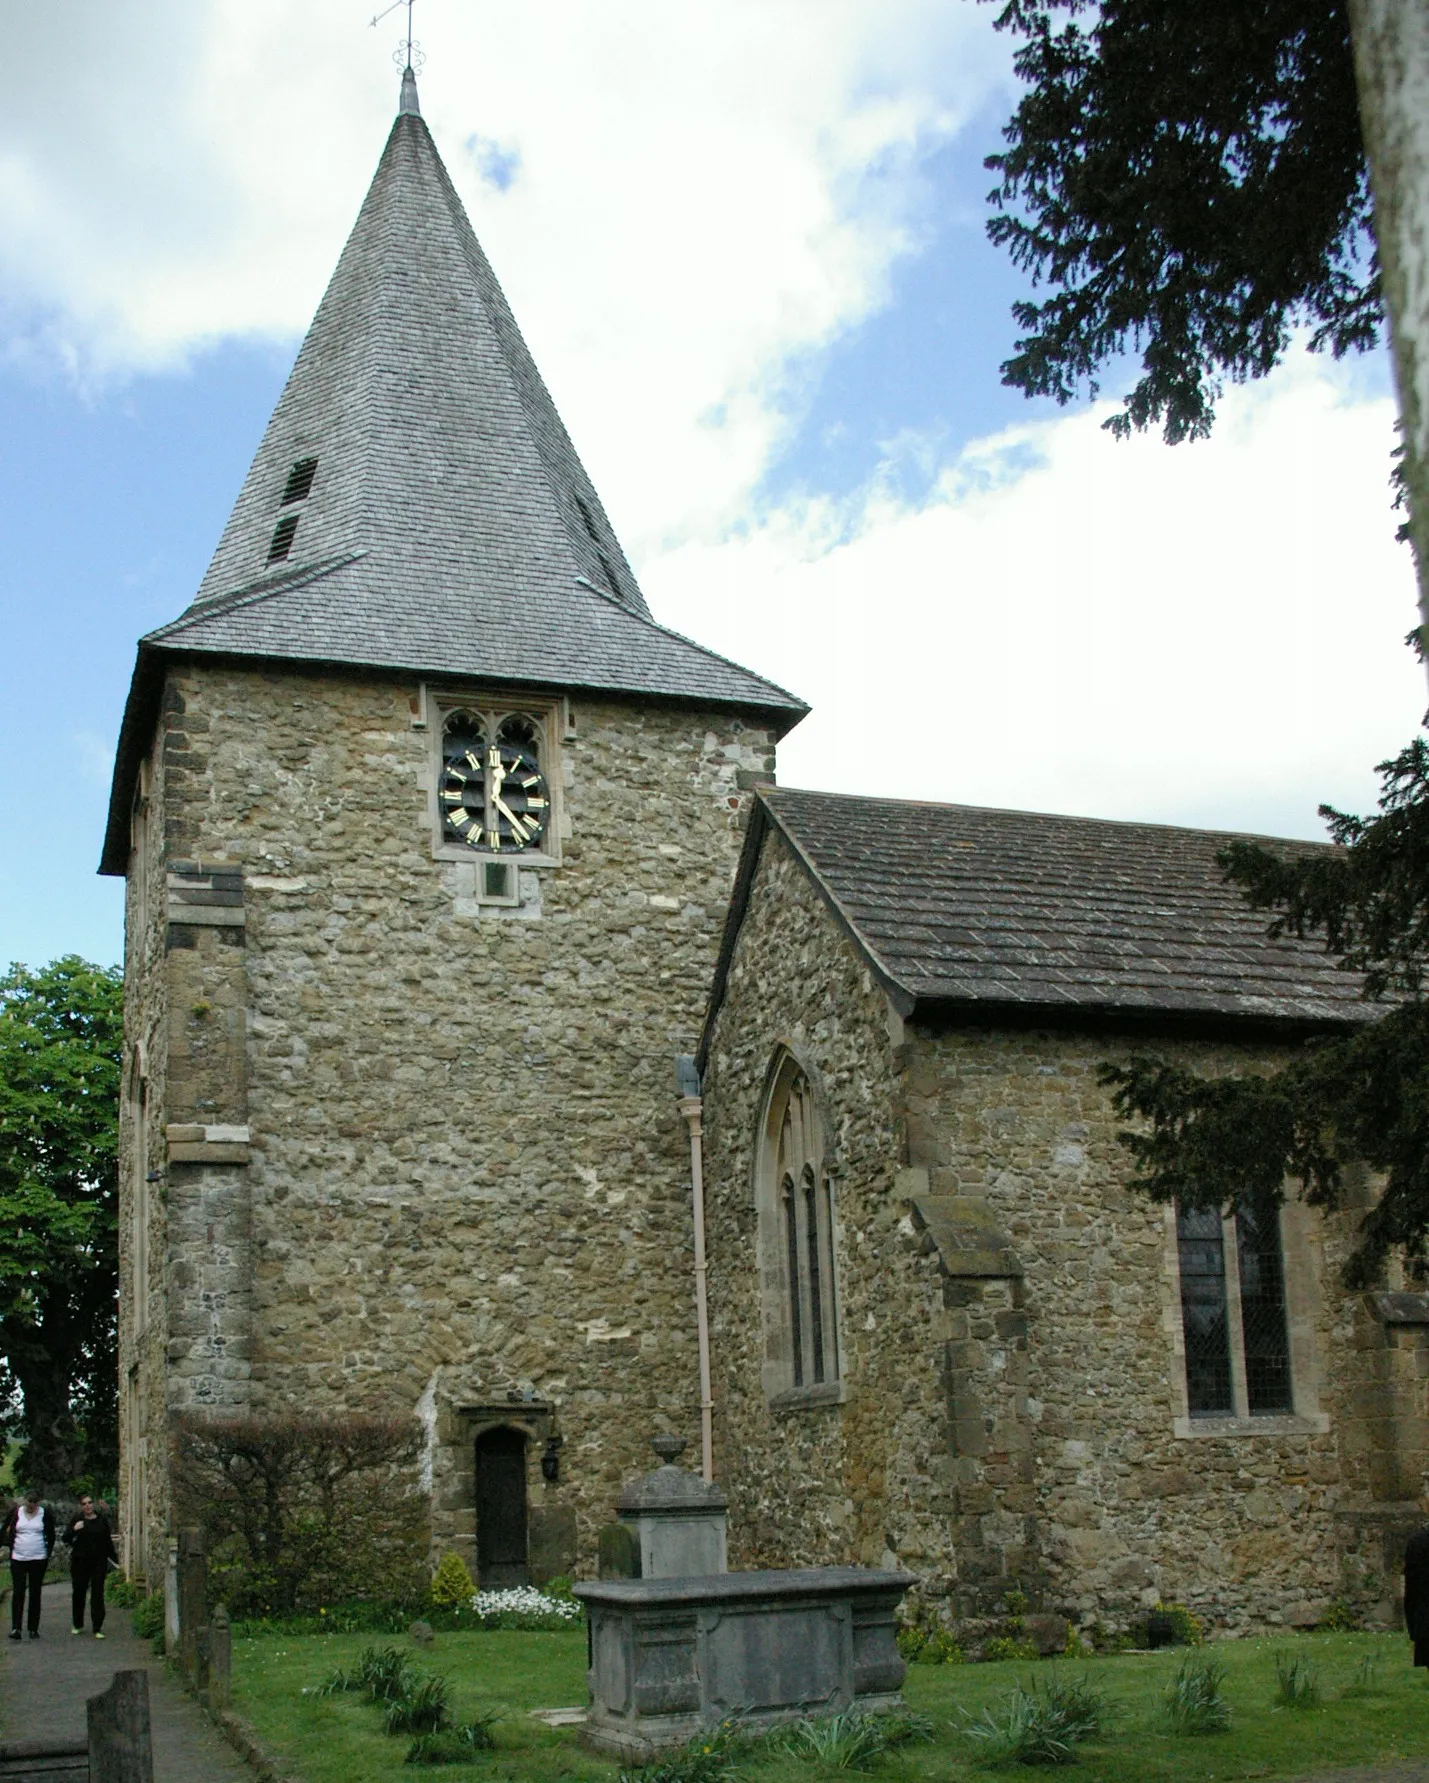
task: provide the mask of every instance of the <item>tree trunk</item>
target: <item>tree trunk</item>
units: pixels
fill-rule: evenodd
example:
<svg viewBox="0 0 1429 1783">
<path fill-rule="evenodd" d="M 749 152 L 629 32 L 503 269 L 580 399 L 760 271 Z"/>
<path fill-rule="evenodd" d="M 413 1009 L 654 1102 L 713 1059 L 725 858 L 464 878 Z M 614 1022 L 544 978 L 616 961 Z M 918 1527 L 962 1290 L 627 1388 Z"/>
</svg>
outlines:
<svg viewBox="0 0 1429 1783">
<path fill-rule="evenodd" d="M 1421 634 L 1429 667 L 1429 0 L 1349 0 L 1362 130 L 1371 174 L 1377 235 L 1405 448 L 1410 521 L 1418 579 Z"/>
<path fill-rule="evenodd" d="M 62 1362 L 48 1365 L 31 1357 L 18 1367 L 11 1362 L 22 1392 L 25 1453 L 22 1468 L 24 1479 L 16 1481 L 17 1486 L 35 1485 L 46 1498 L 67 1493 L 83 1469 L 82 1437 L 70 1406 L 68 1371 Z"/>
</svg>

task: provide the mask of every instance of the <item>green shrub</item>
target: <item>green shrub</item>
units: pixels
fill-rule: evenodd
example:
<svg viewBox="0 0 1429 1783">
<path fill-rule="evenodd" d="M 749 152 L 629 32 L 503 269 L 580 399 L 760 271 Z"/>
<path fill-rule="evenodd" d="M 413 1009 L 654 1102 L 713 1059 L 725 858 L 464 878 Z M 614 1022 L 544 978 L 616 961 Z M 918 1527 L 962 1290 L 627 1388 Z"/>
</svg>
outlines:
<svg viewBox="0 0 1429 1783">
<path fill-rule="evenodd" d="M 440 1562 L 431 1580 L 428 1593 L 431 1604 L 438 1607 L 453 1607 L 470 1603 L 476 1592 L 476 1586 L 462 1558 L 454 1552 L 448 1552 Z"/>
<path fill-rule="evenodd" d="M 1201 1646 L 1205 1638 L 1203 1623 L 1184 1605 L 1177 1602 L 1166 1603 L 1158 1602 L 1154 1612 L 1166 1618 L 1174 1628 L 1173 1644 L 1180 1646 Z"/>
<path fill-rule="evenodd" d="M 1208 1656 L 1183 1660 L 1164 1696 L 1165 1712 L 1174 1732 L 1183 1735 L 1201 1735 L 1222 1732 L 1229 1726 L 1230 1712 L 1222 1692 L 1227 1670 L 1222 1664 Z"/>
<path fill-rule="evenodd" d="M 867 1770 L 897 1746 L 934 1737 L 931 1721 L 926 1717 L 909 1714 L 880 1715 L 849 1710 L 835 1716 L 799 1721 L 768 1735 L 768 1745 L 777 1752 L 839 1770 Z"/>
<path fill-rule="evenodd" d="M 976 1720 L 965 1715 L 963 1732 L 976 1744 L 979 1763 L 993 1765 L 1015 1762 L 1027 1765 L 1056 1765 L 1076 1762 L 1076 1745 L 1100 1732 L 1110 1718 L 1111 1709 L 1105 1698 L 1085 1680 L 1070 1685 L 1055 1679 L 1045 1687 L 1032 1680 L 1011 1692 L 1001 1710 L 987 1707 Z"/>
<path fill-rule="evenodd" d="M 1365 1653 L 1360 1660 L 1351 1683 L 1345 1687 L 1341 1694 L 1346 1698 L 1372 1698 L 1384 1695 L 1380 1675 L 1378 1654 Z"/>
<path fill-rule="evenodd" d="M 1331 1601 L 1317 1626 L 1323 1632 L 1359 1632 L 1364 1627 L 1364 1619 L 1361 1613 L 1342 1597 Z"/>
<path fill-rule="evenodd" d="M 1276 1700 L 1280 1706 L 1295 1709 L 1311 1709 L 1320 1707 L 1321 1693 L 1317 1666 L 1307 1656 L 1278 1653 L 1275 1657 L 1277 1679 Z"/>
<path fill-rule="evenodd" d="M 918 1663 L 931 1664 L 961 1664 L 966 1662 L 966 1654 L 963 1648 L 948 1630 L 936 1629 L 929 1632 L 916 1658 Z"/>
<path fill-rule="evenodd" d="M 274 1613 L 286 1616 L 364 1595 L 376 1578 L 413 1602 L 425 1596 L 428 1542 L 425 1503 L 418 1492 L 413 1464 L 424 1440 L 421 1426 L 411 1416 L 323 1418 L 284 1413 L 213 1419 L 184 1416 L 175 1423 L 172 1459 L 177 1521 L 201 1526 L 207 1538 L 210 1592 L 239 1619 Z"/>
<path fill-rule="evenodd" d="M 986 1662 L 1035 1660 L 1040 1656 L 1035 1643 L 1004 1634 L 991 1637 L 982 1644 L 982 1659 Z"/>
<path fill-rule="evenodd" d="M 663 1754 L 646 1766 L 622 1768 L 618 1776 L 618 1783 L 725 1783 L 736 1776 L 733 1760 L 737 1751 L 749 1742 L 737 1721 L 725 1721 L 709 1732 L 694 1739 L 675 1751 Z"/>
<path fill-rule="evenodd" d="M 369 1646 L 361 1653 L 353 1667 L 336 1669 L 315 1691 L 319 1696 L 361 1690 L 374 1702 L 388 1701 L 405 1693 L 413 1664 L 411 1655 L 393 1646 L 381 1647 Z"/>
<path fill-rule="evenodd" d="M 388 1734 L 406 1733 L 417 1734 L 442 1732 L 451 1726 L 448 1679 L 440 1673 L 407 1673 L 401 1693 L 392 1695 L 387 1702 L 383 1725 Z"/>
<path fill-rule="evenodd" d="M 899 1625 L 896 1631 L 895 1642 L 900 1655 L 909 1663 L 916 1662 L 920 1657 L 928 1641 L 928 1631 L 921 1625 L 914 1623 Z"/>
<path fill-rule="evenodd" d="M 496 1743 L 491 1729 L 500 1716 L 492 1711 L 470 1722 L 441 1731 L 418 1735 L 406 1753 L 403 1763 L 419 1765 L 438 1765 L 472 1763 L 483 1753 L 495 1749 Z"/>
<path fill-rule="evenodd" d="M 1040 1688 L 1049 1703 L 1068 1717 L 1071 1724 L 1081 1729 L 1080 1738 L 1091 1738 L 1105 1731 L 1116 1717 L 1118 1710 L 1102 1689 L 1095 1685 L 1086 1673 L 1072 1679 L 1062 1675 L 1054 1667 L 1049 1676 L 1028 1688 Z"/>
<path fill-rule="evenodd" d="M 151 1641 L 163 1637 L 165 1626 L 164 1595 L 157 1591 L 138 1599 L 134 1604 L 131 1616 L 132 1630 L 139 1639 Z"/>
</svg>

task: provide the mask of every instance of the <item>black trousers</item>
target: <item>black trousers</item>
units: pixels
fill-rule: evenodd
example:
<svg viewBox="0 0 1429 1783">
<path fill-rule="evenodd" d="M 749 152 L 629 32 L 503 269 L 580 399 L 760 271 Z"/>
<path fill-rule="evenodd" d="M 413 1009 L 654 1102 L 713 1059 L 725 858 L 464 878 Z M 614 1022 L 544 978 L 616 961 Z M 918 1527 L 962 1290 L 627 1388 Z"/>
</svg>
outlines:
<svg viewBox="0 0 1429 1783">
<path fill-rule="evenodd" d="M 28 1627 L 31 1633 L 38 1632 L 42 1603 L 42 1586 L 48 1563 L 47 1559 L 24 1561 L 11 1560 L 10 1566 L 12 1585 L 12 1628 L 17 1631 L 21 1628 L 28 1595 Z"/>
<path fill-rule="evenodd" d="M 71 1567 L 72 1588 L 72 1627 L 79 1629 L 84 1626 L 86 1592 L 88 1592 L 92 1625 L 95 1634 L 102 1630 L 106 1613 L 105 1596 L 105 1581 L 108 1564 L 107 1559 L 88 1564 L 72 1560 Z"/>
</svg>

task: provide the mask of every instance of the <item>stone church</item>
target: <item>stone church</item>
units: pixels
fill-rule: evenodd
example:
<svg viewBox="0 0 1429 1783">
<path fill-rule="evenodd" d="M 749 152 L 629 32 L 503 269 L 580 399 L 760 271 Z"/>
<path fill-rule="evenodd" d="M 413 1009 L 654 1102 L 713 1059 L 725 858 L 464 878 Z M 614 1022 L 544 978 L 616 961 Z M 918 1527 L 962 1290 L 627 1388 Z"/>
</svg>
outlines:
<svg viewBox="0 0 1429 1783">
<path fill-rule="evenodd" d="M 1251 1069 L 1367 1013 L 1314 948 L 1268 940 L 1216 873 L 1214 835 L 776 790 L 775 744 L 807 709 L 794 695 L 655 623 L 421 119 L 411 70 L 377 173 L 192 604 L 141 642 L 120 738 L 101 871 L 126 877 L 126 1061 L 121 1127 L 121 1501 L 129 1568 L 161 1577 L 175 1414 L 404 1411 L 421 1419 L 434 1551 L 458 1550 L 489 1583 L 593 1568 L 595 1535 L 658 1428 L 712 1436 L 713 1470 L 729 1493 L 732 1565 L 898 1560 L 950 1616 L 987 1614 L 1013 1589 L 1089 1619 L 1179 1595 L 1228 1624 L 1317 1617 L 1335 1596 L 1379 1603 L 1393 1546 L 1423 1491 L 1426 1301 L 1399 1282 L 1351 1299 L 1336 1284 L 1350 1226 L 1289 1204 L 1277 1230 L 1164 1213 L 1133 1197 L 1096 1063 L 1150 1043 L 1212 1071 Z"/>
</svg>

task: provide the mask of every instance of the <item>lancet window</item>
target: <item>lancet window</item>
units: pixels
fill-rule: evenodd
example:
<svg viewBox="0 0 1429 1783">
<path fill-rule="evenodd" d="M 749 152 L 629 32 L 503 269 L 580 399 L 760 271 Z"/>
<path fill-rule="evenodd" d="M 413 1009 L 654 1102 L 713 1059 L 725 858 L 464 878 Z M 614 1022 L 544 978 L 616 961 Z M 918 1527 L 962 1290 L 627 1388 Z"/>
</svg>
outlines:
<svg viewBox="0 0 1429 1783">
<path fill-rule="evenodd" d="M 809 1079 L 792 1058 L 785 1057 L 774 1075 L 761 1135 L 761 1223 L 766 1339 L 766 1380 L 772 1394 L 831 1388 L 839 1378 L 835 1259 L 835 1218 L 832 1175 L 828 1167 L 823 1120 Z"/>
</svg>

